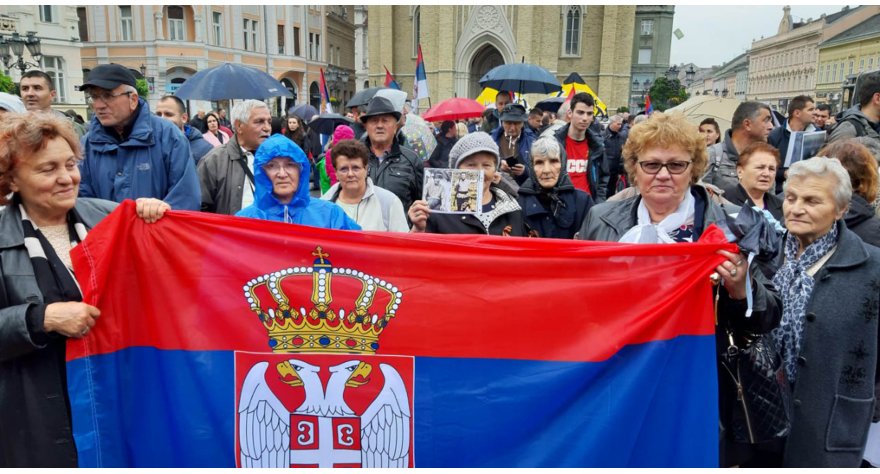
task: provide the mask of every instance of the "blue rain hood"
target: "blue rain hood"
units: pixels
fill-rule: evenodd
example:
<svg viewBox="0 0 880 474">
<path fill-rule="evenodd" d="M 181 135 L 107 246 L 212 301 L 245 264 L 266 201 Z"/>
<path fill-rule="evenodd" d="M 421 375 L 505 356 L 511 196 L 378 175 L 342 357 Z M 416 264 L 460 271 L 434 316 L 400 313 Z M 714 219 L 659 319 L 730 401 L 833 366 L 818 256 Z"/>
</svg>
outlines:
<svg viewBox="0 0 880 474">
<path fill-rule="evenodd" d="M 302 149 L 295 142 L 280 134 L 276 134 L 266 139 L 256 152 L 254 158 L 254 178 L 255 184 L 254 203 L 236 214 L 240 216 L 326 228 L 350 230 L 360 230 L 359 226 L 345 214 L 339 206 L 329 202 L 311 198 L 309 192 L 309 187 L 311 168 L 309 161 Z M 290 158 L 300 166 L 299 184 L 293 198 L 289 204 L 283 204 L 272 194 L 273 184 L 263 169 L 263 165 L 278 157 Z"/>
</svg>

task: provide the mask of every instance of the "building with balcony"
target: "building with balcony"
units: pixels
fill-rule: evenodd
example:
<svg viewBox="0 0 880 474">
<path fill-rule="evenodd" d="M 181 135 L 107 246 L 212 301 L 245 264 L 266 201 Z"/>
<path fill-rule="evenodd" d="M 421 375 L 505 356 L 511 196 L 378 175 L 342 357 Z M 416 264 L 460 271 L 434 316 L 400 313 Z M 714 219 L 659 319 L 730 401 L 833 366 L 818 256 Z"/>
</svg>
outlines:
<svg viewBox="0 0 880 474">
<path fill-rule="evenodd" d="M 713 85 L 710 93 L 718 96 L 745 100 L 748 88 L 748 70 L 749 62 L 748 53 L 743 53 L 730 61 L 722 65 L 715 73 L 713 77 Z"/>
<path fill-rule="evenodd" d="M 294 105 L 308 103 L 320 108 L 320 70 L 340 56 L 340 65 L 354 49 L 339 36 L 346 31 L 343 23 L 352 17 L 353 6 L 329 7 L 318 5 L 251 5 L 235 6 L 213 5 L 91 5 L 77 7 L 80 20 L 80 36 L 84 44 L 82 51 L 82 74 L 87 76 L 90 69 L 98 65 L 112 62 L 126 65 L 137 77 L 146 79 L 153 85 L 149 100 L 153 107 L 162 95 L 174 93 L 186 79 L 201 70 L 226 63 L 245 65 L 265 71 L 280 81 L 296 98 L 270 99 L 274 114 L 281 115 Z M 340 83 L 338 91 L 339 99 L 344 100 L 354 94 L 353 83 Z M 219 105 L 193 100 L 189 110 L 214 108 Z M 329 50 L 331 33 L 327 28 L 333 21 L 333 53 Z"/>
<path fill-rule="evenodd" d="M 327 61 L 328 65 L 325 71 L 325 77 L 331 99 L 344 104 L 356 91 L 355 50 L 355 41 L 354 6 L 328 5 L 324 7 L 326 11 L 328 51 Z"/>
<path fill-rule="evenodd" d="M 78 92 L 78 88 L 83 82 L 83 70 L 80 60 L 80 51 L 83 45 L 80 41 L 78 31 L 79 20 L 76 6 L 54 5 L 0 5 L 0 36 L 6 44 L 6 51 L 0 50 L 5 57 L 2 63 L 3 72 L 16 83 L 20 83 L 21 71 L 15 64 L 19 57 L 14 50 L 21 47 L 21 57 L 23 62 L 28 63 L 45 72 L 52 78 L 56 88 L 56 98 L 52 108 L 63 111 L 73 109 L 85 118 L 87 108 L 83 94 Z M 34 32 L 33 37 L 39 40 L 41 55 L 35 58 L 31 55 L 30 48 L 11 44 L 12 36 L 17 33 L 23 40 L 28 32 Z"/>
</svg>

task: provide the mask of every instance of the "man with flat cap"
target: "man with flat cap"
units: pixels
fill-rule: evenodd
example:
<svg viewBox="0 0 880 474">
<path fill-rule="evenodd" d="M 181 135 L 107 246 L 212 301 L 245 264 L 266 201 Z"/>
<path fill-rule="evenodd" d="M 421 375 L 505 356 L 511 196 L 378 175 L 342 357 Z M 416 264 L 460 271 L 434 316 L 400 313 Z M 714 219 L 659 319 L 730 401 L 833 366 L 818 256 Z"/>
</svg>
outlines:
<svg viewBox="0 0 880 474">
<path fill-rule="evenodd" d="M 364 141 L 370 151 L 369 176 L 375 185 L 394 193 L 404 205 L 404 209 L 408 209 L 414 201 L 422 199 L 424 172 L 424 164 L 415 151 L 400 145 L 396 138 L 398 121 L 401 117 L 401 112 L 395 109 L 389 100 L 383 97 L 374 97 L 369 103 L 364 113 L 359 116 L 359 120 L 363 123 L 367 134 Z"/>
<path fill-rule="evenodd" d="M 525 124 L 528 120 L 528 115 L 524 106 L 516 103 L 506 105 L 501 112 L 499 118 L 501 126 L 492 132 L 492 138 L 499 147 L 501 162 L 501 170 L 515 179 L 517 185 L 522 185 L 528 177 L 527 166 L 529 162 L 531 146 L 537 137 Z M 506 158 L 516 158 L 516 164 L 510 167 Z"/>
<path fill-rule="evenodd" d="M 88 132 L 83 138 L 84 159 L 81 165 L 80 197 L 93 197 L 117 202 L 144 197 L 160 199 L 176 210 L 199 210 L 201 201 L 199 181 L 188 140 L 174 124 L 152 114 L 147 101 L 138 96 L 135 78 L 127 68 L 118 64 L 103 64 L 92 69 L 88 82 L 80 86 L 95 113 Z"/>
</svg>

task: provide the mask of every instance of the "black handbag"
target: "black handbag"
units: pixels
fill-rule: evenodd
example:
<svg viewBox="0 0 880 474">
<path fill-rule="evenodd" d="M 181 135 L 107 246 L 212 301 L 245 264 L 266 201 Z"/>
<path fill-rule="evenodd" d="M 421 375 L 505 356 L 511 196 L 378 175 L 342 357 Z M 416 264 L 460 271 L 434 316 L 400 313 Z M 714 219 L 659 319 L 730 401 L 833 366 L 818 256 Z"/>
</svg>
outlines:
<svg viewBox="0 0 880 474">
<path fill-rule="evenodd" d="M 725 373 L 731 377 L 736 387 L 737 395 L 731 414 L 725 425 L 732 432 L 734 441 L 753 444 L 771 441 L 786 437 L 790 431 L 792 415 L 791 400 L 791 389 L 783 368 L 782 358 L 771 335 L 769 334 L 745 338 L 741 337 L 742 342 L 737 346 L 734 335 L 728 325 L 727 330 L 729 345 L 726 351 L 720 355 L 720 363 Z"/>
</svg>

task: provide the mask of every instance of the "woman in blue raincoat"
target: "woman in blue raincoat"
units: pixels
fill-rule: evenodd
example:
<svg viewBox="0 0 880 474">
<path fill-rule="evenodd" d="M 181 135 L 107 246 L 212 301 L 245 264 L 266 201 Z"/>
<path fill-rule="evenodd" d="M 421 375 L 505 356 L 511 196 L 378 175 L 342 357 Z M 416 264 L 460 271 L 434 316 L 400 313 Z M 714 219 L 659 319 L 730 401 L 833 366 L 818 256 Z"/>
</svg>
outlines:
<svg viewBox="0 0 880 474">
<path fill-rule="evenodd" d="M 310 197 L 309 190 L 310 163 L 302 149 L 291 140 L 279 133 L 265 140 L 255 153 L 254 164 L 255 198 L 253 204 L 239 211 L 235 216 L 246 217 L 332 229 L 353 230 L 361 230 L 360 226 L 346 215 L 342 208 L 330 202 Z"/>
</svg>

